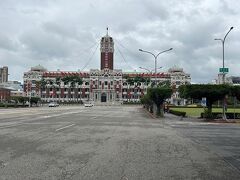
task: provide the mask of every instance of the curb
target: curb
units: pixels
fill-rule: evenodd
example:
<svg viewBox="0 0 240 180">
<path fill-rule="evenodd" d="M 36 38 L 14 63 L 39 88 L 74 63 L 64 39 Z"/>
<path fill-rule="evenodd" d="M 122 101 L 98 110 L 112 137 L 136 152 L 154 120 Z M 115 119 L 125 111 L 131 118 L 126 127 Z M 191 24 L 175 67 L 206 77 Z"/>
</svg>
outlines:
<svg viewBox="0 0 240 180">
<path fill-rule="evenodd" d="M 147 112 L 148 115 L 154 119 L 158 119 L 156 117 L 144 108 L 143 108 L 145 112 Z"/>
</svg>

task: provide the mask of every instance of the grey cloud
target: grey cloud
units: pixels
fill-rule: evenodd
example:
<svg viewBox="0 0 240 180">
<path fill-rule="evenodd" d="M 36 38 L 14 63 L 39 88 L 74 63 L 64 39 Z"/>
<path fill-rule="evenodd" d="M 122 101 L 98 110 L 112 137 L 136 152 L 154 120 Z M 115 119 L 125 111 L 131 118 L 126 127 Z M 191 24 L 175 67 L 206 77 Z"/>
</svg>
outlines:
<svg viewBox="0 0 240 180">
<path fill-rule="evenodd" d="M 44 32 L 40 30 L 34 30 L 36 31 L 27 32 L 23 34 L 20 38 L 21 43 L 31 52 L 36 54 L 36 56 L 49 58 L 50 57 L 65 57 L 69 55 L 71 50 L 71 47 L 68 46 L 68 41 L 60 37 L 49 34 Z"/>
<path fill-rule="evenodd" d="M 109 34 L 115 39 L 115 67 L 124 69 L 122 71 L 133 71 L 134 69 L 140 71 L 139 66 L 143 66 L 150 69 L 154 67 L 153 57 L 138 51 L 139 47 L 156 53 L 163 50 L 173 47 L 173 51 L 159 56 L 158 63 L 165 70 L 174 65 L 182 66 L 186 72 L 190 73 L 194 82 L 209 82 L 217 76 L 218 69 L 221 65 L 221 45 L 212 39 L 224 36 L 230 25 L 235 27 L 227 39 L 226 50 L 226 62 L 230 69 L 231 74 L 235 75 L 239 75 L 238 67 L 239 65 L 239 32 L 238 27 L 240 23 L 239 16 L 239 6 L 236 0 L 219 0 L 213 1 L 205 0 L 201 1 L 189 0 L 168 0 L 170 1 L 144 0 L 118 0 L 108 1 L 104 0 L 80 1 L 74 1 L 56 0 L 52 1 L 26 0 L 21 1 L 15 0 L 8 1 L 0 1 L 1 20 L 0 23 L 0 64 L 9 65 L 11 78 L 21 80 L 23 71 L 37 64 L 41 64 L 45 66 L 50 70 L 74 70 L 81 69 L 91 59 L 85 70 L 92 68 L 99 68 L 100 52 L 98 48 L 92 59 L 91 58 L 92 54 L 99 43 L 100 38 L 105 35 L 107 25 L 110 29 Z M 12 69 L 17 67 L 18 71 L 11 73 Z M 121 50 L 121 54 L 117 49 Z"/>
<path fill-rule="evenodd" d="M 11 39 L 5 35 L 1 34 L 0 35 L 0 48 L 11 51 L 13 51 L 17 50 L 18 46 L 17 42 L 16 42 L 12 39 Z"/>
</svg>

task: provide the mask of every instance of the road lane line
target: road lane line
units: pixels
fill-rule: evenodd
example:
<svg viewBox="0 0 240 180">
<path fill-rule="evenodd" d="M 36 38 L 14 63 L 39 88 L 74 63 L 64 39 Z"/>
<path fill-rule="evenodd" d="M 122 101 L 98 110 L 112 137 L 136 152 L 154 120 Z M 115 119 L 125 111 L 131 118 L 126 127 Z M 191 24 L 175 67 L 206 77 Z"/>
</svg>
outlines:
<svg viewBox="0 0 240 180">
<path fill-rule="evenodd" d="M 56 132 L 62 130 L 62 129 L 66 129 L 67 128 L 75 125 L 76 124 L 73 124 L 66 126 L 55 130 Z"/>
</svg>

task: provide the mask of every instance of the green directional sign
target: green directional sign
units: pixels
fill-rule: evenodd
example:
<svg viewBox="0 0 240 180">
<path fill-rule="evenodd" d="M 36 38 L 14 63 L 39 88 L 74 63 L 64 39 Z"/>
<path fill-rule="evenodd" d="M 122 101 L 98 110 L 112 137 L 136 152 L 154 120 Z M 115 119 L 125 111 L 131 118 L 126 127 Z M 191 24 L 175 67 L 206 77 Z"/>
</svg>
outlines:
<svg viewBox="0 0 240 180">
<path fill-rule="evenodd" d="M 229 71 L 229 68 L 219 68 L 219 72 L 226 73 L 230 72 Z"/>
</svg>

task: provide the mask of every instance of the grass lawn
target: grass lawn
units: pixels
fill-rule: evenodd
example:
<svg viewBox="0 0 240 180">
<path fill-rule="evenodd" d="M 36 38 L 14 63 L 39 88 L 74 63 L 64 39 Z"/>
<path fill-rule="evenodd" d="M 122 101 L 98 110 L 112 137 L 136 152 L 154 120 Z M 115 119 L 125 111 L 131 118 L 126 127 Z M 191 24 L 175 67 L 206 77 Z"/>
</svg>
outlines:
<svg viewBox="0 0 240 180">
<path fill-rule="evenodd" d="M 170 108 L 170 109 L 183 112 L 186 112 L 186 116 L 195 117 L 200 117 L 200 114 L 205 111 L 204 110 L 203 108 L 181 108 L 173 107 L 175 108 Z M 213 112 L 222 112 L 222 108 L 213 108 Z M 229 108 L 228 107 L 227 112 L 234 112 L 234 109 L 233 108 Z M 240 113 L 240 109 L 235 109 L 236 114 L 237 113 Z"/>
</svg>

